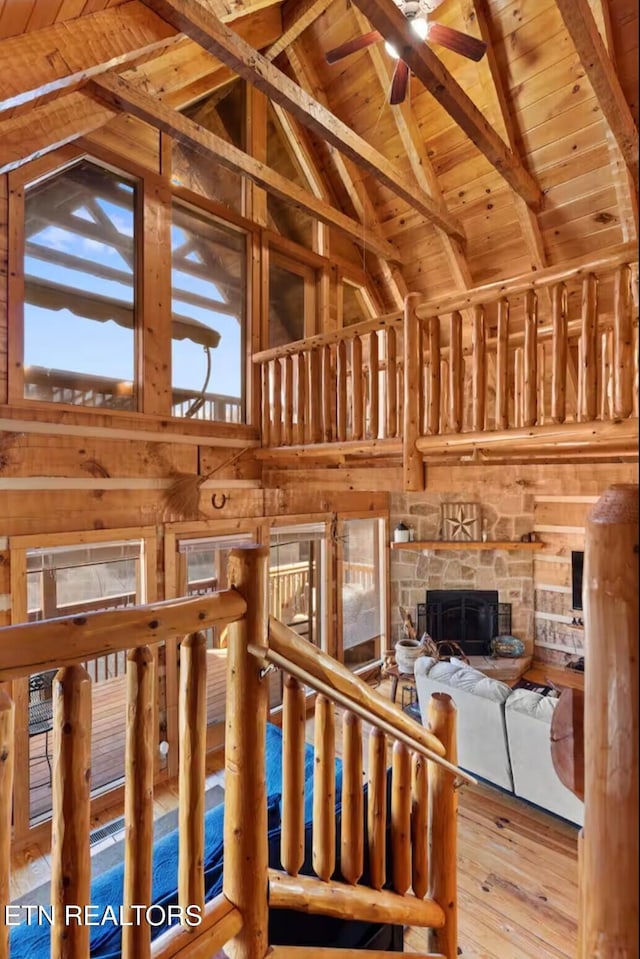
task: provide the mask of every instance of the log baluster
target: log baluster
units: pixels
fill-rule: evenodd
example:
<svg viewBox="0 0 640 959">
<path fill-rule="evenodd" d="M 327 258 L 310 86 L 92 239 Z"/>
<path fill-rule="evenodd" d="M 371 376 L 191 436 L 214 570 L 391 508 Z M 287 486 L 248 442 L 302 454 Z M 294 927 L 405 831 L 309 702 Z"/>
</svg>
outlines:
<svg viewBox="0 0 640 959">
<path fill-rule="evenodd" d="M 428 887 L 428 770 L 427 759 L 413 752 L 411 767 L 411 821 L 412 853 L 411 859 L 412 875 L 412 886 L 414 894 L 421 899 L 425 897 Z"/>
<path fill-rule="evenodd" d="M 370 332 L 368 339 L 369 351 L 369 428 L 368 433 L 371 439 L 377 439 L 379 430 L 379 345 L 377 332 L 375 330 Z"/>
<path fill-rule="evenodd" d="M 546 418 L 545 390 L 546 378 L 546 349 L 544 343 L 539 343 L 537 349 L 537 389 L 538 393 L 537 400 L 537 425 L 544 425 Z"/>
<path fill-rule="evenodd" d="M 419 491 L 424 489 L 424 470 L 422 456 L 415 445 L 420 434 L 422 395 L 422 372 L 423 374 L 421 323 L 416 314 L 416 309 L 420 298 L 418 294 L 410 294 L 405 301 L 403 340 L 404 394 L 403 439 L 403 467 L 405 491 Z"/>
<path fill-rule="evenodd" d="M 623 266 L 617 272 L 615 277 L 614 300 L 614 417 L 623 419 L 630 416 L 633 411 L 633 360 L 632 356 L 633 340 L 633 305 L 631 285 L 631 272 L 629 266 Z"/>
<path fill-rule="evenodd" d="M 204 909 L 204 828 L 206 777 L 206 705 L 207 695 L 206 674 L 207 666 L 205 633 L 197 632 L 184 638 L 180 647 L 179 732 L 180 745 L 178 787 L 179 793 L 179 847 L 178 870 L 178 902 L 183 909 L 192 904 Z"/>
<path fill-rule="evenodd" d="M 443 359 L 441 362 L 441 414 L 440 418 L 441 428 L 443 435 L 449 431 L 449 365 L 447 360 Z"/>
<path fill-rule="evenodd" d="M 480 305 L 476 305 L 473 309 L 472 338 L 472 430 L 477 432 L 484 430 L 486 401 L 486 349 L 485 316 L 484 308 Z"/>
<path fill-rule="evenodd" d="M 10 871 L 14 754 L 15 706 L 5 689 L 0 688 L 0 908 L 2 913 L 0 917 L 0 959 L 9 959 L 9 927 L 5 921 L 4 907 L 10 903 Z"/>
<path fill-rule="evenodd" d="M 536 424 L 538 418 L 537 409 L 538 385 L 537 380 L 537 326 L 538 320 L 537 297 L 533 290 L 528 290 L 524 296 L 524 339 L 523 372 L 523 411 L 522 426 L 532 426 Z"/>
<path fill-rule="evenodd" d="M 554 286 L 551 293 L 552 305 L 552 375 L 551 418 L 554 423 L 563 423 L 566 418 L 566 397 L 568 350 L 568 299 L 566 286 L 561 283 Z"/>
<path fill-rule="evenodd" d="M 388 327 L 386 331 L 386 353 L 387 387 L 386 391 L 387 411 L 387 420 L 386 437 L 391 438 L 398 436 L 398 407 L 397 403 L 398 393 L 397 348 L 395 328 Z"/>
<path fill-rule="evenodd" d="M 364 849 L 363 794 L 362 731 L 362 720 L 353 713 L 348 711 L 343 714 L 343 769 L 340 871 L 345 880 L 354 886 L 363 873 Z"/>
<path fill-rule="evenodd" d="M 67 906 L 85 908 L 90 902 L 90 786 L 91 764 L 91 680 L 84 666 L 75 665 L 59 670 L 53 682 L 53 750 L 51 904 L 54 914 L 51 932 L 51 959 L 85 959 L 89 954 L 89 927 L 74 920 L 65 921 Z"/>
<path fill-rule="evenodd" d="M 152 903 L 153 813 L 153 789 L 155 746 L 155 660 L 149 646 L 142 646 L 130 651 L 127 657 L 127 720 L 125 766 L 125 848 L 123 904 L 125 920 L 130 919 L 129 906 Z M 151 952 L 151 928 L 148 923 L 133 923 L 128 926 L 126 920 L 122 932 L 122 959 L 149 959 Z"/>
<path fill-rule="evenodd" d="M 503 430 L 508 429 L 509 421 L 509 377 L 508 362 L 509 340 L 509 322 L 510 306 L 508 298 L 504 297 L 499 300 L 497 310 L 496 374 L 496 429 Z"/>
<path fill-rule="evenodd" d="M 271 416 L 269 362 L 263 362 L 261 372 L 262 372 L 261 381 L 261 399 L 262 403 L 261 408 L 261 422 L 262 444 L 265 447 L 270 445 L 270 430 Z"/>
<path fill-rule="evenodd" d="M 322 381 L 321 358 L 320 349 L 316 347 L 311 350 L 309 356 L 310 380 L 309 411 L 310 433 L 310 441 L 313 443 L 318 443 L 322 441 Z"/>
<path fill-rule="evenodd" d="M 580 923 L 581 959 L 597 956 L 635 956 L 638 942 L 638 872 L 639 862 L 638 799 L 638 671 L 637 667 L 638 589 L 638 485 L 612 486 L 600 498 L 587 517 L 584 562 L 583 597 L 585 628 L 585 701 L 588 705 L 584 718 L 585 768 L 585 810 Z"/>
<path fill-rule="evenodd" d="M 333 380 L 332 352 L 329 344 L 325 344 L 322 348 L 321 353 L 322 379 L 322 428 L 321 437 L 323 442 L 330 442 L 332 438 L 333 405 L 332 401 L 334 393 Z"/>
<path fill-rule="evenodd" d="M 394 891 L 402 896 L 406 893 L 411 883 L 411 757 L 408 746 L 397 740 L 393 745 L 392 762 L 391 822 L 392 878 Z"/>
<path fill-rule="evenodd" d="M 307 440 L 307 363 L 305 354 L 301 352 L 297 356 L 297 443 L 303 445 Z"/>
<path fill-rule="evenodd" d="M 294 402 L 293 397 L 294 393 L 293 384 L 294 375 L 293 366 L 293 358 L 288 354 L 283 360 L 284 401 L 283 420 L 283 432 L 282 439 L 283 445 L 291 445 L 293 441 L 293 408 Z"/>
<path fill-rule="evenodd" d="M 612 420 L 613 400 L 612 365 L 613 351 L 613 338 L 611 330 L 605 330 L 600 335 L 600 370 L 599 383 L 600 387 L 599 406 L 599 419 L 604 421 Z"/>
<path fill-rule="evenodd" d="M 336 432 L 338 442 L 344 442 L 347 437 L 347 406 L 348 402 L 347 381 L 347 346 L 345 340 L 341 339 L 337 345 L 337 401 Z"/>
<path fill-rule="evenodd" d="M 276 447 L 280 446 L 282 442 L 282 369 L 279 357 L 272 360 L 272 368 L 271 375 L 273 391 L 273 414 L 270 429 L 271 427 L 270 445 Z"/>
<path fill-rule="evenodd" d="M 454 787 L 454 775 L 432 761 L 428 761 L 429 825 L 429 895 L 442 907 L 446 917 L 445 926 L 433 931 L 432 948 L 449 959 L 456 959 L 457 955 L 457 793 Z M 430 730 L 439 738 L 446 750 L 446 758 L 455 764 L 457 758 L 456 737 L 456 710 L 450 695 L 435 692 L 431 697 L 428 708 L 428 721 Z"/>
<path fill-rule="evenodd" d="M 428 434 L 438 434 L 440 430 L 441 387 L 440 374 L 441 353 L 440 348 L 440 319 L 437 315 L 427 319 L 428 354 L 429 358 L 429 375 L 428 406 L 426 430 Z"/>
<path fill-rule="evenodd" d="M 579 418 L 580 422 L 590 422 L 596 419 L 598 409 L 597 398 L 598 371 L 597 354 L 598 305 L 597 300 L 597 280 L 594 274 L 590 274 L 583 280 L 582 295 L 581 346 L 581 359 L 579 375 L 581 380 Z"/>
<path fill-rule="evenodd" d="M 523 386 L 524 366 L 523 351 L 522 347 L 517 347 L 514 352 L 514 422 L 517 429 L 523 426 Z"/>
<path fill-rule="evenodd" d="M 451 314 L 450 322 L 449 373 L 449 431 L 454 432 L 460 432 L 462 428 L 463 406 L 463 365 L 462 342 L 462 317 L 459 311 L 455 311 Z"/>
<path fill-rule="evenodd" d="M 266 727 L 268 708 L 268 680 L 260 676 L 264 661 L 251 657 L 247 648 L 249 643 L 263 644 L 267 633 L 267 605 L 268 549 L 257 547 L 232 549 L 229 560 L 229 582 L 247 602 L 247 610 L 243 619 L 231 623 L 228 628 L 227 667 L 227 697 L 225 727 L 225 789 L 223 893 L 240 912 L 243 926 L 225 948 L 232 959 L 264 959 L 268 948 L 268 911 L 267 894 L 268 880 L 267 807 L 265 757 Z"/>
<path fill-rule="evenodd" d="M 318 877 L 325 882 L 329 880 L 335 869 L 335 848 L 336 834 L 335 811 L 335 722 L 333 705 L 327 697 L 319 694 L 316 698 L 314 732 L 313 823 L 312 854 L 313 869 Z"/>
<path fill-rule="evenodd" d="M 287 675 L 284 681 L 283 704 L 283 734 L 282 753 L 283 771 L 282 796 L 281 853 L 282 865 L 286 872 L 293 876 L 297 875 L 304 861 L 304 793 L 305 731 L 306 715 L 304 687 L 294 677 Z"/>
<path fill-rule="evenodd" d="M 386 755 L 386 740 L 382 731 L 374 727 L 370 734 L 368 756 L 368 796 L 367 839 L 369 855 L 370 884 L 373 889 L 381 890 L 386 880 L 386 854 L 385 843 L 387 798 Z"/>
<path fill-rule="evenodd" d="M 362 342 L 359 336 L 355 335 L 352 341 L 352 361 L 351 365 L 352 389 L 352 439 L 364 439 L 364 407 L 363 384 Z"/>
</svg>

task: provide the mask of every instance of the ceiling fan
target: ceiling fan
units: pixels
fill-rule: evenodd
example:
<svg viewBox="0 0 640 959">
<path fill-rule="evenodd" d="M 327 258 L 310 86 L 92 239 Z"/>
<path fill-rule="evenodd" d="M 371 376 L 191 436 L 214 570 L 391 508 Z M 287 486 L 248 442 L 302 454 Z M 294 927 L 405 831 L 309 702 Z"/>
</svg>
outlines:
<svg viewBox="0 0 640 959">
<path fill-rule="evenodd" d="M 466 57 L 479 62 L 486 52 L 486 43 L 472 36 L 430 20 L 429 16 L 443 0 L 393 0 L 409 22 L 418 42 L 433 42 Z M 409 67 L 391 43 L 385 40 L 385 51 L 397 62 L 392 77 L 389 101 L 393 106 L 402 103 L 406 97 L 409 75 Z M 385 38 L 377 30 L 373 30 L 329 50 L 325 55 L 326 62 L 332 64 Z"/>
</svg>

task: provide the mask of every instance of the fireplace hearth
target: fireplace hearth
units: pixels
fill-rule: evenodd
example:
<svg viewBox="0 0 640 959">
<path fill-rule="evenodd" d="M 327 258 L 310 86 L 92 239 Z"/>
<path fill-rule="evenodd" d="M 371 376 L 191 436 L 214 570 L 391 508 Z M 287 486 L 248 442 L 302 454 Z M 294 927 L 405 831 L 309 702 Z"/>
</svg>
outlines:
<svg viewBox="0 0 640 959">
<path fill-rule="evenodd" d="M 487 655 L 491 652 L 491 640 L 501 633 L 510 632 L 510 626 L 504 621 L 507 611 L 510 615 L 510 606 L 499 603 L 498 590 L 426 590 L 426 604 L 419 604 L 418 613 L 418 628 L 422 631 L 426 630 L 434 641 L 453 641 L 458 643 L 467 657 Z"/>
</svg>

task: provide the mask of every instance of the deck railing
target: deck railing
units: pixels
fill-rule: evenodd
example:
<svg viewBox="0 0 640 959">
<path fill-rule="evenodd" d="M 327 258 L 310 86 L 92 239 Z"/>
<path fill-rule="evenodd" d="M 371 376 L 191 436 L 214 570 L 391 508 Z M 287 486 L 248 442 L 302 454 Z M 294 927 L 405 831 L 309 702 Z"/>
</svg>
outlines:
<svg viewBox="0 0 640 959">
<path fill-rule="evenodd" d="M 197 597 L 0 629 L 0 684 L 47 669 L 59 668 L 53 686 L 52 940 L 51 959 L 89 959 L 89 926 L 69 917 L 66 908 L 90 905 L 90 759 L 92 682 L 81 662 L 128 648 L 123 919 L 123 959 L 164 959 L 185 954 L 211 955 L 232 939 L 231 954 L 250 959 L 264 959 L 268 950 L 268 908 L 286 908 L 372 922 L 406 923 L 434 928 L 436 951 L 447 959 L 456 957 L 456 779 L 471 778 L 455 766 L 455 711 L 447 695 L 432 700 L 430 731 L 413 722 L 340 664 L 267 615 L 268 550 L 256 546 L 231 551 L 228 590 Z M 201 925 L 174 927 L 151 943 L 151 925 L 136 920 L 142 906 L 152 903 L 154 729 L 156 725 L 155 643 L 185 636 L 180 645 L 178 903 L 184 917 L 188 906 L 200 911 Z M 228 624 L 223 894 L 204 902 L 204 835 L 206 732 L 206 640 L 200 629 Z M 282 870 L 268 869 L 265 745 L 270 663 L 288 673 L 283 711 Z M 15 707 L 4 686 L 0 686 L 0 905 L 9 903 Z M 305 717 L 303 684 L 316 690 L 313 837 L 313 876 L 299 876 L 304 839 L 303 802 Z M 335 861 L 335 706 L 344 711 L 341 862 Z M 385 864 L 386 736 L 393 745 L 390 822 L 393 856 L 389 867 Z M 362 722 L 374 727 L 369 746 L 369 814 L 367 831 L 363 825 Z M 0 959 L 9 957 L 9 917 L 3 908 L 0 917 Z M 361 883 L 365 843 L 370 853 L 368 886 Z M 343 881 L 331 879 L 336 868 Z"/>
<path fill-rule="evenodd" d="M 262 371 L 263 446 L 274 448 L 273 455 L 327 453 L 403 452 L 406 489 L 421 489 L 423 459 L 478 458 L 623 455 L 633 453 L 637 438 L 638 372 L 637 247 L 628 243 L 603 254 L 426 302 L 414 294 L 406 299 L 404 318 L 394 315 L 257 354 L 254 359 Z"/>
</svg>

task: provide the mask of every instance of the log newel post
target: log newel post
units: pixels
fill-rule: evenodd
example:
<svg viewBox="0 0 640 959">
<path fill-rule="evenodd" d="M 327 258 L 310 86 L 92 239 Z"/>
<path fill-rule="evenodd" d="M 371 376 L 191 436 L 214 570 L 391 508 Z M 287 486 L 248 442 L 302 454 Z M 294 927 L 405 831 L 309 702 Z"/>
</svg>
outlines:
<svg viewBox="0 0 640 959">
<path fill-rule="evenodd" d="M 630 957 L 637 954 L 638 928 L 638 868 L 639 864 L 638 801 L 638 485 L 613 486 L 602 495 L 587 518 L 583 586 L 585 633 L 585 817 L 581 867 L 580 959 L 593 959 L 597 956 Z"/>
<path fill-rule="evenodd" d="M 91 710 L 91 681 L 85 667 L 76 665 L 64 668 L 57 673 L 53 686 L 53 757 L 51 905 L 54 911 L 54 920 L 51 932 L 51 959 L 85 959 L 89 954 L 89 927 L 74 920 L 67 922 L 67 907 L 84 907 L 90 904 L 90 844 Z"/>
<path fill-rule="evenodd" d="M 405 301 L 403 340 L 404 378 L 403 439 L 403 467 L 405 491 L 424 491 L 424 470 L 422 456 L 415 445 L 420 435 L 420 399 L 423 389 L 422 377 L 423 365 L 422 360 L 421 323 L 416 313 L 416 309 L 420 299 L 419 294 L 409 294 Z"/>
<path fill-rule="evenodd" d="M 457 793 L 454 787 L 454 775 L 440 765 L 429 760 L 428 767 L 429 829 L 429 896 L 439 904 L 445 913 L 445 924 L 441 929 L 433 930 L 431 948 L 449 959 L 456 959 L 457 953 Z M 450 695 L 435 692 L 431 697 L 428 708 L 428 722 L 430 730 L 439 738 L 446 750 L 446 758 L 455 764 L 457 758 L 456 735 L 456 710 Z"/>
<path fill-rule="evenodd" d="M 153 792 L 155 729 L 154 719 L 155 707 L 155 662 L 150 647 L 142 646 L 129 652 L 127 660 L 127 721 L 125 765 L 126 769 L 125 790 L 125 852 L 123 905 L 126 919 L 130 919 L 129 906 L 152 903 L 153 809 Z M 151 952 L 151 928 L 146 922 L 123 926 L 122 941 L 122 954 L 125 959 L 149 959 Z"/>
<path fill-rule="evenodd" d="M 232 549 L 229 560 L 229 581 L 247 601 L 247 612 L 244 618 L 230 625 L 227 655 L 227 687 L 225 753 L 224 896 L 241 911 L 243 928 L 224 948 L 231 959 L 264 959 L 268 946 L 268 864 L 265 750 L 268 703 L 268 678 L 261 678 L 262 662 L 249 655 L 248 643 L 265 646 L 267 638 L 267 574 L 268 550 L 262 546 Z"/>
<path fill-rule="evenodd" d="M 4 906 L 10 904 L 10 861 L 12 818 L 12 803 L 14 750 L 15 707 L 7 692 L 0 687 L 0 911 L 0 959 L 9 959 L 9 927 L 6 923 Z"/>
</svg>

